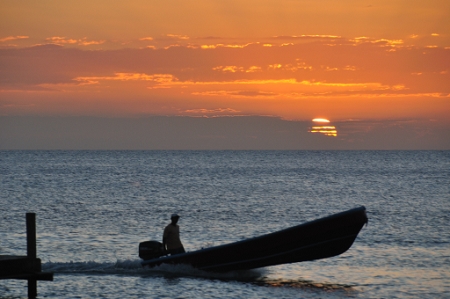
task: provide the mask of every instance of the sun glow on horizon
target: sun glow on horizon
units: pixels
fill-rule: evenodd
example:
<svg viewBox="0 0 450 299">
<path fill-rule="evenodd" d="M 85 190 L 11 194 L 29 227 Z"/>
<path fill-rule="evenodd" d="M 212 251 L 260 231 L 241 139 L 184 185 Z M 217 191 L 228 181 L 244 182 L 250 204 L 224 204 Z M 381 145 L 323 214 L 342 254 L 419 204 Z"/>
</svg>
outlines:
<svg viewBox="0 0 450 299">
<path fill-rule="evenodd" d="M 329 125 L 313 125 L 309 131 L 311 133 L 318 133 L 322 134 L 326 136 L 337 137 L 337 130 L 335 126 Z M 323 118 L 315 118 L 312 120 L 314 123 L 323 124 L 329 124 L 330 120 Z"/>
<path fill-rule="evenodd" d="M 311 121 L 321 123 L 329 123 L 331 122 L 327 119 L 323 118 L 315 118 Z"/>
</svg>

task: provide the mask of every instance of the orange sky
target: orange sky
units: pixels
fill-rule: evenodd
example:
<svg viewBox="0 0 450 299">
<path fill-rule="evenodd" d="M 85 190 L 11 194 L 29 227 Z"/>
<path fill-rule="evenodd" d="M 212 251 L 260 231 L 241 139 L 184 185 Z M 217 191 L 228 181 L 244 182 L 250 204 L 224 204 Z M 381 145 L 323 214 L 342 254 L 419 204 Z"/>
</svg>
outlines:
<svg viewBox="0 0 450 299">
<path fill-rule="evenodd" d="M 157 115 L 206 116 L 254 115 L 273 116 L 288 120 L 310 120 L 316 117 L 324 117 L 334 121 L 362 119 L 367 120 L 429 120 L 449 123 L 450 110 L 450 1 L 356 1 L 351 0 L 335 1 L 270 0 L 264 1 L 175 1 L 55 1 L 44 0 L 34 2 L 0 1 L 0 115 L 111 116 L 120 117 Z"/>
</svg>

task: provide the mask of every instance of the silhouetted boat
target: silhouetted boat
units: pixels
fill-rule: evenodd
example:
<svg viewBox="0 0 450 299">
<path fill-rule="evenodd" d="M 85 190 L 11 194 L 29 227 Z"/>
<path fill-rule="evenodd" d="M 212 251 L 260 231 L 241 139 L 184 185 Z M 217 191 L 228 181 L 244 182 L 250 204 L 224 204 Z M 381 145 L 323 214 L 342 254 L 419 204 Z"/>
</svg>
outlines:
<svg viewBox="0 0 450 299">
<path fill-rule="evenodd" d="M 139 256 L 143 259 L 142 266 L 147 267 L 153 267 L 163 264 L 186 264 L 205 271 L 222 272 L 237 270 L 245 270 L 275 265 L 321 259 L 336 256 L 345 252 L 351 247 L 359 232 L 367 222 L 366 210 L 363 206 L 316 220 L 269 234 L 232 243 L 171 256 L 162 256 L 162 244 L 156 241 L 143 242 L 139 244 Z"/>
</svg>

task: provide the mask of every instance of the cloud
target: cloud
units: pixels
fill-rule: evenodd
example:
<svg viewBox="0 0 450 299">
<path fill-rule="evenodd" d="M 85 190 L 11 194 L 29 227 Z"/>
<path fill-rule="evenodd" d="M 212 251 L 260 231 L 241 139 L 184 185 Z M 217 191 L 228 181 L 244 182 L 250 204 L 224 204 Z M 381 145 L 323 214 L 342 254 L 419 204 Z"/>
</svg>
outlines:
<svg viewBox="0 0 450 299">
<path fill-rule="evenodd" d="M 76 44 L 78 41 L 75 39 L 69 39 L 65 37 L 53 36 L 55 37 L 52 37 L 46 38 L 46 41 L 59 45 L 66 44 Z"/>
<path fill-rule="evenodd" d="M 218 36 L 207 36 L 203 37 L 199 37 L 195 38 L 197 40 L 219 40 L 223 39 L 222 37 Z"/>
<path fill-rule="evenodd" d="M 285 36 L 274 36 L 273 39 L 280 40 L 290 40 L 309 39 L 330 39 L 334 40 L 338 39 L 342 39 L 343 37 L 335 35 L 301 35 L 297 36 L 297 35 L 288 36 L 284 35 Z"/>
<path fill-rule="evenodd" d="M 103 76 L 81 77 L 77 77 L 73 80 L 81 82 L 98 83 L 100 81 L 149 81 L 156 82 L 161 84 L 165 84 L 173 82 L 178 80 L 172 75 L 168 74 L 154 74 L 150 75 L 143 73 L 115 73 L 114 76 Z"/>
<path fill-rule="evenodd" d="M 171 47 L 167 49 L 157 48 L 102 50 L 87 50 L 65 46 L 72 42 L 70 38 L 54 35 L 49 44 L 26 48 L 0 48 L 0 85 L 1 99 L 13 99 L 22 105 L 2 109 L 7 113 L 21 113 L 32 110 L 31 102 L 40 111 L 74 111 L 82 115 L 83 109 L 97 113 L 150 113 L 176 113 L 200 107 L 213 110 L 224 106 L 246 114 L 258 113 L 296 119 L 327 110 L 340 117 L 351 115 L 356 116 L 374 114 L 381 116 L 443 115 L 448 109 L 450 51 L 440 48 L 399 47 L 396 52 L 386 52 L 385 44 L 368 42 L 356 44 L 352 43 L 330 46 L 323 42 L 297 44 L 287 47 L 276 46 L 270 47 L 255 43 L 241 48 L 220 47 L 207 50 L 185 46 Z M 43 101 L 44 97 L 52 100 Z"/>
<path fill-rule="evenodd" d="M 157 39 L 162 39 L 162 40 L 166 39 L 177 40 L 189 40 L 190 38 L 190 37 L 186 35 L 172 34 L 166 34 L 164 37 L 160 38 Z"/>
<path fill-rule="evenodd" d="M 309 133 L 310 121 L 288 121 L 275 117 L 251 116 L 217 117 L 195 117 L 161 116 L 130 118 L 93 117 L 40 117 L 0 116 L 0 150 L 22 149 L 35 150 L 65 149 L 70 150 L 230 150 L 328 150 L 333 149 L 350 150 L 450 150 L 450 142 L 448 138 L 449 124 L 435 121 L 410 119 L 396 119 L 379 121 L 371 120 L 345 120 L 333 123 L 339 132 L 338 137 L 332 138 L 318 134 Z M 205 108 L 197 111 L 199 113 L 221 113 Z"/>
<path fill-rule="evenodd" d="M 88 40 L 85 38 L 83 39 L 82 39 L 78 41 L 78 45 L 86 46 L 95 45 L 100 45 L 105 43 L 107 41 L 103 40 Z"/>
<path fill-rule="evenodd" d="M 212 69 L 216 71 L 227 72 L 235 73 L 236 72 L 245 72 L 247 73 L 260 72 L 262 71 L 262 67 L 258 66 L 251 66 L 247 68 L 246 68 L 239 66 L 219 66 L 212 68 Z"/>
<path fill-rule="evenodd" d="M 300 70 L 313 70 L 313 66 L 307 64 L 303 62 L 295 62 L 297 63 L 281 64 L 279 63 L 275 64 L 271 64 L 267 66 L 267 69 L 270 70 L 279 70 L 292 72 L 296 72 Z"/>
<path fill-rule="evenodd" d="M 87 40 L 87 38 L 77 39 L 66 38 L 66 37 L 55 36 L 53 37 L 46 38 L 46 42 L 57 45 L 78 45 L 82 46 L 99 45 L 105 43 L 105 40 L 96 40 L 98 41 L 92 40 Z"/>
<path fill-rule="evenodd" d="M 273 92 L 256 91 L 252 90 L 238 90 L 234 91 L 222 90 L 212 90 L 214 91 L 192 92 L 193 95 L 200 96 L 215 96 L 235 98 L 249 97 L 256 98 L 265 98 L 270 97 L 272 98 L 278 95 L 280 95 Z"/>
<path fill-rule="evenodd" d="M 183 114 L 196 115 L 207 115 L 211 116 L 212 115 L 214 116 L 226 114 L 224 115 L 231 115 L 241 113 L 241 111 L 235 109 L 229 108 L 219 108 L 213 109 L 201 108 L 198 108 L 194 109 L 188 109 L 183 111 Z"/>
<path fill-rule="evenodd" d="M 253 45 L 257 45 L 259 44 L 257 41 L 256 43 L 252 43 L 234 44 L 221 44 L 223 43 L 217 44 L 208 44 L 200 45 L 200 48 L 203 49 L 208 49 L 227 48 L 232 48 L 236 49 L 249 47 L 249 46 Z"/>
<path fill-rule="evenodd" d="M 7 36 L 9 37 L 2 38 L 1 37 L 0 42 L 4 42 L 16 40 L 23 39 L 27 39 L 30 37 L 28 36 Z"/>
<path fill-rule="evenodd" d="M 29 39 L 28 44 L 33 43 L 45 44 L 49 42 L 70 47 L 78 47 L 82 48 L 86 46 L 102 45 L 103 49 L 119 49 L 124 47 L 137 49 L 141 48 L 143 42 L 150 42 L 152 46 L 158 49 L 167 49 L 173 47 L 183 47 L 207 50 L 225 48 L 238 49 L 253 46 L 257 46 L 269 48 L 274 47 L 289 47 L 301 45 L 316 45 L 335 46 L 350 45 L 375 44 L 380 47 L 395 49 L 414 46 L 419 42 L 422 46 L 431 45 L 429 44 L 442 46 L 446 38 L 441 34 L 434 33 L 420 36 L 416 34 L 409 35 L 406 39 L 398 39 L 376 38 L 368 36 L 349 37 L 349 38 L 337 35 L 322 34 L 296 35 L 288 35 L 267 37 L 251 38 L 228 38 L 212 36 L 200 37 L 191 37 L 187 35 L 177 34 L 167 34 L 156 36 L 148 36 L 127 40 L 122 40 L 116 39 L 112 40 L 102 39 L 74 38 L 62 36 L 52 36 L 40 41 L 35 39 L 31 39 L 27 36 L 11 36 L 0 39 L 0 41 L 8 41 L 18 39 Z M 21 42 L 22 46 L 26 46 L 26 42 Z M 211 41 L 221 41 L 217 43 L 211 43 Z"/>
</svg>

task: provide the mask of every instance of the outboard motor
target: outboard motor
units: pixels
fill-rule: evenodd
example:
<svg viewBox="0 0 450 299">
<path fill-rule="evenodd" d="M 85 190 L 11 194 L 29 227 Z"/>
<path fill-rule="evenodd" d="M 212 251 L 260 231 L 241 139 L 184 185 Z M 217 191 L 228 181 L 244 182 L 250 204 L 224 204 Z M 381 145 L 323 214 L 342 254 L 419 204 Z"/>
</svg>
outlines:
<svg viewBox="0 0 450 299">
<path fill-rule="evenodd" d="M 157 241 L 147 241 L 139 243 L 139 257 L 143 259 L 143 260 L 147 260 L 161 257 L 161 256 L 165 255 L 164 252 L 162 243 L 161 243 Z"/>
</svg>

